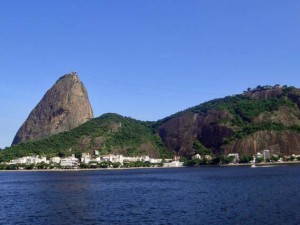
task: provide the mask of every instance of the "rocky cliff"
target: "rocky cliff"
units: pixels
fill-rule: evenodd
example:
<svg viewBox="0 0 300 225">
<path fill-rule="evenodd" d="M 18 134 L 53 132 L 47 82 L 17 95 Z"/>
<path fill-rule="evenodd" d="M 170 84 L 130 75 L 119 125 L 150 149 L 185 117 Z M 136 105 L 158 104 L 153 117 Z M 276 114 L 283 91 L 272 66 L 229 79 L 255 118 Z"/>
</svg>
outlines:
<svg viewBox="0 0 300 225">
<path fill-rule="evenodd" d="M 31 112 L 26 120 L 18 131 L 12 143 L 12 145 L 34 140 L 45 138 L 51 135 L 70 130 L 84 123 L 93 117 L 93 112 L 89 101 L 87 92 L 83 84 L 79 79 L 76 73 L 72 72 L 61 77 L 46 93 L 37 105 Z"/>
<path fill-rule="evenodd" d="M 293 87 L 272 87 L 268 86 L 249 90 L 243 94 L 210 101 L 175 114 L 160 121 L 158 131 L 160 136 L 167 147 L 178 154 L 189 157 L 196 153 L 195 144 L 197 142 L 202 144 L 204 148 L 210 149 L 214 154 L 226 154 L 236 152 L 242 155 L 252 155 L 257 152 L 266 149 L 270 149 L 272 153 L 291 155 L 291 153 L 300 154 L 300 90 Z"/>
</svg>

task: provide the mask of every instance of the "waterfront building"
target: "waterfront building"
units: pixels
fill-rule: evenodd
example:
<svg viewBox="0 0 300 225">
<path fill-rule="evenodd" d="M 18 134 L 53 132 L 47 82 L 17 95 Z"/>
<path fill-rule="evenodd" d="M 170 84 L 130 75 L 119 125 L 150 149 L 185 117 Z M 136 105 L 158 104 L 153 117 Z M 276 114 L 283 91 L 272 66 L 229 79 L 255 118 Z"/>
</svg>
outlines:
<svg viewBox="0 0 300 225">
<path fill-rule="evenodd" d="M 140 158 L 141 157 L 123 157 L 123 161 L 126 162 L 132 162 L 141 161 Z"/>
<path fill-rule="evenodd" d="M 49 164 L 49 161 L 45 158 L 47 157 L 33 156 L 28 156 L 24 157 L 11 160 L 9 164 L 26 164 L 26 165 L 42 163 Z"/>
<path fill-rule="evenodd" d="M 172 162 L 163 163 L 163 167 L 182 167 L 183 166 L 183 162 L 176 161 L 172 161 Z"/>
<path fill-rule="evenodd" d="M 81 162 L 85 164 L 87 164 L 92 160 L 90 154 L 88 153 L 82 153 Z"/>
<path fill-rule="evenodd" d="M 78 166 L 78 160 L 79 159 L 75 158 L 74 154 L 70 157 L 69 157 L 61 159 L 60 163 L 61 167 L 63 167 L 74 168 Z"/>
<path fill-rule="evenodd" d="M 124 159 L 123 155 L 116 155 L 110 154 L 108 155 L 102 156 L 101 158 L 102 160 L 100 161 L 109 161 L 113 163 L 117 163 L 118 162 L 122 164 L 123 164 L 124 160 Z"/>
<path fill-rule="evenodd" d="M 19 158 L 11 160 L 10 161 L 9 165 L 10 164 L 25 164 L 26 160 L 26 159 L 24 156 L 23 158 Z"/>
<path fill-rule="evenodd" d="M 157 163 L 161 163 L 162 161 L 162 159 L 156 159 L 150 158 L 150 163 L 156 164 Z"/>
<path fill-rule="evenodd" d="M 59 157 L 52 157 L 51 159 L 50 157 L 50 161 L 51 163 L 60 164 L 61 158 Z"/>
<path fill-rule="evenodd" d="M 139 159 L 141 160 L 139 161 L 150 162 L 150 158 L 147 154 L 146 156 L 143 156 Z"/>
</svg>

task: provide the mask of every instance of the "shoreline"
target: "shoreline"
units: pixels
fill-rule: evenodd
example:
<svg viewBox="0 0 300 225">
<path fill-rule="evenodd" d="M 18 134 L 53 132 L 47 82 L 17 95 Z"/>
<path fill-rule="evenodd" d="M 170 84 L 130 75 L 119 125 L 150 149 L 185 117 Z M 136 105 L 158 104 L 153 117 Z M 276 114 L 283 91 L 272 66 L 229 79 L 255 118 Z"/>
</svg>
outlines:
<svg viewBox="0 0 300 225">
<path fill-rule="evenodd" d="M 28 170 L 24 169 L 12 170 L 0 170 L 0 174 L 2 172 L 70 172 L 91 171 L 102 171 L 123 170 L 127 170 L 148 169 L 165 169 L 186 168 L 194 168 L 192 167 L 186 166 L 182 166 L 180 167 L 138 167 L 118 168 L 88 168 L 84 169 L 80 168 L 75 169 L 32 169 Z M 300 165 L 300 161 L 289 161 L 285 162 L 263 162 L 255 164 L 255 168 L 260 167 L 266 167 L 281 166 L 296 165 Z M 250 163 L 239 163 L 237 164 L 233 164 L 213 165 L 205 165 L 195 166 L 198 167 L 250 167 L 254 164 Z"/>
<path fill-rule="evenodd" d="M 121 170 L 125 170 L 144 169 L 161 169 L 180 168 L 184 168 L 184 166 L 182 167 L 138 167 L 120 168 L 91 168 L 83 169 L 79 168 L 75 169 L 32 169 L 28 170 L 24 169 L 12 170 L 0 170 L 0 174 L 2 172 L 70 172 L 89 171 L 103 171 Z"/>
<path fill-rule="evenodd" d="M 295 165 L 300 164 L 300 161 L 287 161 L 285 162 L 266 162 L 256 163 L 255 165 L 256 167 L 273 166 L 278 166 L 283 165 L 281 166 L 288 165 Z M 252 163 L 238 163 L 236 164 L 229 164 L 219 165 L 222 167 L 226 167 L 243 166 L 251 166 L 254 164 Z"/>
</svg>

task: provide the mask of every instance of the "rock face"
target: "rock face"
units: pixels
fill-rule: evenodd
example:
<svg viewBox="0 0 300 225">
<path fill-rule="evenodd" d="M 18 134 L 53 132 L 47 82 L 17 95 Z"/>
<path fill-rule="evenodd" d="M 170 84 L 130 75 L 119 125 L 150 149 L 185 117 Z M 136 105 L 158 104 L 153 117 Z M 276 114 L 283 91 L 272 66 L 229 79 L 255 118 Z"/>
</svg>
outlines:
<svg viewBox="0 0 300 225">
<path fill-rule="evenodd" d="M 224 138 L 229 136 L 235 132 L 232 129 L 223 125 L 216 124 L 216 120 L 217 121 L 231 117 L 228 113 L 216 110 L 211 110 L 206 113 L 187 113 L 181 116 L 175 117 L 173 119 L 169 120 L 160 126 L 159 134 L 170 151 L 174 151 L 178 154 L 186 156 L 190 156 L 194 154 L 193 150 L 192 150 L 194 142 L 198 140 L 205 146 L 209 148 L 216 149 L 222 144 Z"/>
<path fill-rule="evenodd" d="M 224 147 L 224 154 L 228 154 L 233 152 L 237 152 L 242 155 L 251 155 L 255 154 L 260 151 L 267 149 L 273 154 L 282 154 L 286 155 L 299 154 L 300 152 L 299 148 L 300 142 L 300 133 L 297 133 L 289 131 L 280 131 L 282 132 L 274 131 L 261 131 L 255 133 L 252 135 L 240 140 L 236 141 L 230 145 Z"/>
<path fill-rule="evenodd" d="M 168 149 L 182 156 L 190 157 L 195 154 L 194 143 L 199 142 L 205 147 L 209 149 L 215 154 L 239 153 L 241 155 L 252 155 L 262 150 L 269 149 L 272 154 L 282 154 L 287 155 L 296 154 L 300 154 L 300 113 L 300 89 L 288 87 L 284 88 L 271 88 L 260 90 L 253 90 L 237 96 L 214 100 L 194 107 L 179 113 L 173 115 L 163 120 L 158 129 L 159 134 Z"/>
<path fill-rule="evenodd" d="M 93 112 L 89 101 L 87 92 L 83 84 L 79 79 L 76 72 L 72 72 L 61 77 L 46 93 L 37 105 L 31 112 L 26 120 L 18 131 L 12 143 L 12 145 L 34 140 L 42 139 L 51 135 L 70 130 L 84 123 L 93 117 Z"/>
</svg>

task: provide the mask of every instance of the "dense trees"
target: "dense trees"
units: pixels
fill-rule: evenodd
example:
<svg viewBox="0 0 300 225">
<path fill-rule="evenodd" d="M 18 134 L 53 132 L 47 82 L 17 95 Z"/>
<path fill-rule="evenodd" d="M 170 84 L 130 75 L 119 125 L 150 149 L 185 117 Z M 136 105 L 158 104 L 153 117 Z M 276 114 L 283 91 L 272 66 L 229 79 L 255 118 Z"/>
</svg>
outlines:
<svg viewBox="0 0 300 225">
<path fill-rule="evenodd" d="M 152 150 L 158 153 L 161 157 L 168 158 L 172 155 L 166 148 L 162 142 L 159 136 L 156 135 L 151 122 L 144 122 L 114 114 L 109 113 L 94 119 L 68 132 L 61 133 L 42 140 L 15 145 L 0 152 L 0 162 L 7 161 L 15 158 L 32 155 L 40 155 L 65 157 L 75 153 L 76 157 L 81 157 L 81 152 L 92 151 L 96 146 L 101 151 L 108 153 L 112 152 L 116 149 L 122 149 L 122 152 L 127 152 L 128 155 L 133 155 L 146 154 L 145 150 L 139 148 L 144 144 L 149 145 Z M 80 139 L 84 136 L 89 142 L 81 147 Z M 103 143 L 97 146 L 94 141 L 100 137 Z"/>
</svg>

